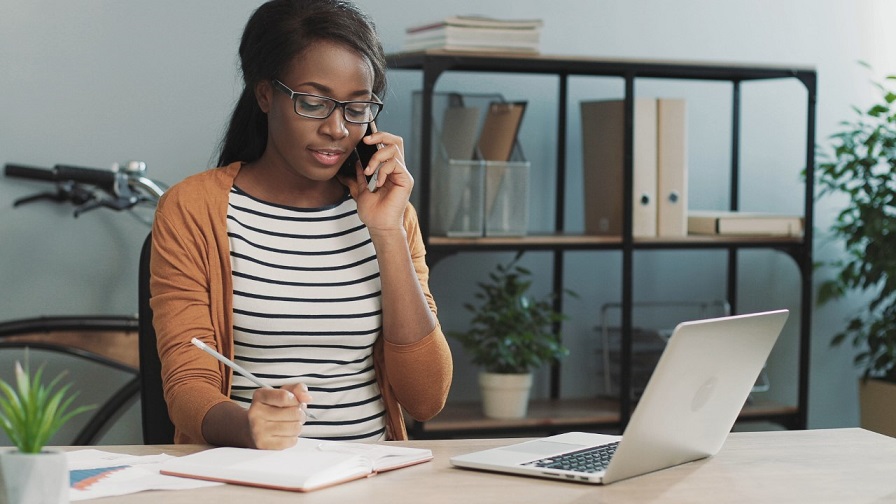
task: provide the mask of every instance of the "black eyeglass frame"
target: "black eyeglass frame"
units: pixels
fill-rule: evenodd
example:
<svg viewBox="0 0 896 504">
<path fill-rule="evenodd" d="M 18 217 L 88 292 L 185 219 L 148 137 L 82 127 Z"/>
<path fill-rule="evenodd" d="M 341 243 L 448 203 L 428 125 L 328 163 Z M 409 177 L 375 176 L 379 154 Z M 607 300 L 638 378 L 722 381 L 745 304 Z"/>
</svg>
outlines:
<svg viewBox="0 0 896 504">
<path fill-rule="evenodd" d="M 364 125 L 369 124 L 374 121 L 382 110 L 384 106 L 382 102 L 378 100 L 358 100 L 342 101 L 329 97 L 308 93 L 294 91 L 277 79 L 271 80 L 273 87 L 288 95 L 293 103 L 294 112 L 301 117 L 312 119 L 326 119 L 338 108 L 342 108 L 343 118 L 346 122 Z M 316 98 L 330 102 L 335 104 L 325 116 L 321 117 L 307 115 L 299 112 L 297 100 L 301 96 L 306 96 Z M 371 119 L 367 121 L 356 121 L 349 118 L 345 112 L 345 107 L 353 104 L 357 104 L 374 105 L 375 110 Z M 375 94 L 371 93 L 375 99 L 377 98 Z"/>
</svg>

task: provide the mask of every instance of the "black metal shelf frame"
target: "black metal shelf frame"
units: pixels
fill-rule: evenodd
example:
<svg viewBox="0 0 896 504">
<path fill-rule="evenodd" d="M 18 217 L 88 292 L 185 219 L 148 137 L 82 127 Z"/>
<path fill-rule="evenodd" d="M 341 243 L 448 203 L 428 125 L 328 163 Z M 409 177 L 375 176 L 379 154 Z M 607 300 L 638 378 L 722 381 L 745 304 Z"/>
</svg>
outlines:
<svg viewBox="0 0 896 504">
<path fill-rule="evenodd" d="M 633 255 L 636 250 L 673 248 L 680 249 L 714 248 L 728 251 L 727 294 L 733 313 L 737 313 L 737 254 L 741 248 L 766 248 L 780 250 L 795 259 L 801 276 L 801 295 L 797 413 L 770 418 L 789 428 L 805 429 L 807 422 L 809 373 L 811 308 L 815 129 L 816 123 L 817 74 L 814 68 L 693 63 L 498 54 L 469 54 L 440 51 L 391 54 L 387 56 L 388 68 L 398 70 L 417 70 L 422 72 L 422 109 L 421 134 L 420 157 L 419 188 L 423 203 L 431 200 L 431 174 L 433 95 L 437 81 L 443 73 L 451 71 L 556 75 L 559 79 L 555 211 L 555 232 L 564 232 L 566 171 L 568 81 L 570 76 L 614 76 L 624 79 L 625 97 L 624 128 L 623 233 L 621 244 L 486 244 L 440 245 L 432 250 L 435 260 L 445 255 L 465 250 L 553 250 L 553 280 L 555 289 L 562 285 L 564 271 L 563 250 L 622 250 L 622 333 L 630 336 L 632 329 L 633 286 Z M 632 236 L 634 81 L 644 78 L 725 81 L 732 83 L 730 195 L 730 210 L 739 210 L 741 83 L 748 81 L 778 79 L 797 79 L 807 90 L 807 116 L 806 120 L 804 237 L 796 243 L 754 242 L 711 243 L 665 242 L 638 243 Z M 620 425 L 624 428 L 634 409 L 630 395 L 632 347 L 630 338 L 622 338 L 620 392 Z M 424 241 L 429 249 L 429 204 L 422 204 L 418 210 Z M 551 377 L 551 398 L 559 397 L 559 366 L 554 366 Z M 562 296 L 557 296 L 557 308 L 561 309 Z"/>
</svg>

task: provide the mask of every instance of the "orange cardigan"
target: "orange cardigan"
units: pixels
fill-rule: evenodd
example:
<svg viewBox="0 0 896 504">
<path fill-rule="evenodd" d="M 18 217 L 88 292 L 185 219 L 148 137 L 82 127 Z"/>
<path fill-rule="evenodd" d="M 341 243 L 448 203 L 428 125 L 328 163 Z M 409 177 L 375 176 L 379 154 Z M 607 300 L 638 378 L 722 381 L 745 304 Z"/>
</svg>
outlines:
<svg viewBox="0 0 896 504">
<path fill-rule="evenodd" d="M 150 291 L 162 371 L 163 386 L 170 416 L 175 426 L 175 443 L 205 443 L 201 428 L 204 417 L 212 407 L 229 399 L 232 371 L 196 349 L 190 342 L 195 337 L 233 359 L 232 304 L 232 275 L 226 226 L 226 216 L 230 190 L 242 164 L 235 163 L 225 167 L 213 169 L 191 176 L 168 190 L 159 203 L 153 226 Z M 399 440 L 407 438 L 402 409 L 417 420 L 425 421 L 436 415 L 443 408 L 450 386 L 453 368 L 450 351 L 438 321 L 436 328 L 416 343 L 408 345 L 392 345 L 380 334 L 374 347 L 375 370 L 386 411 L 386 439 Z M 436 315 L 436 307 L 428 286 L 429 273 L 421 234 L 414 209 L 409 205 L 404 217 L 408 243 L 418 278 L 431 310 Z"/>
</svg>

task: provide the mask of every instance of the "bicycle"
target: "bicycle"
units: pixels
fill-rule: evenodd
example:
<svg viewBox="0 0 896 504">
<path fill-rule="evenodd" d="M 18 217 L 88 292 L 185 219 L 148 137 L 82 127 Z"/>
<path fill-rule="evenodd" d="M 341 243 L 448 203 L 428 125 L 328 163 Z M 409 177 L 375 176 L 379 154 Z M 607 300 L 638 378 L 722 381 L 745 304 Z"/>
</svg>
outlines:
<svg viewBox="0 0 896 504">
<path fill-rule="evenodd" d="M 49 316 L 11 320 L 0 323 L 0 349 L 21 348 L 27 347 L 56 352 L 82 359 L 128 373 L 133 377 L 120 388 L 97 410 L 75 437 L 72 445 L 93 445 L 140 393 L 140 376 L 136 334 L 139 327 L 137 315 L 121 316 L 76 315 L 72 316 Z M 98 208 L 129 212 L 144 224 L 150 226 L 152 220 L 140 215 L 138 208 L 154 208 L 168 186 L 147 176 L 145 163 L 137 161 L 116 164 L 109 169 L 90 168 L 61 164 L 46 168 L 17 164 L 5 164 L 4 176 L 54 184 L 55 190 L 41 192 L 14 200 L 13 207 L 40 201 L 51 201 L 56 203 L 74 205 L 74 218 Z"/>
</svg>

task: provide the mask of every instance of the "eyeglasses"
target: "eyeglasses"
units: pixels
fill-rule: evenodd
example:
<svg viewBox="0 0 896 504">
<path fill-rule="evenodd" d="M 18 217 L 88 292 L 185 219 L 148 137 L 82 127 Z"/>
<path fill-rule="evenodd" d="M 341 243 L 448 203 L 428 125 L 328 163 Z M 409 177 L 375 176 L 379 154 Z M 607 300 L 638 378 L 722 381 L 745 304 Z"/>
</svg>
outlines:
<svg viewBox="0 0 896 504">
<path fill-rule="evenodd" d="M 384 106 L 380 101 L 341 101 L 331 98 L 312 94 L 293 91 L 280 81 L 275 79 L 272 83 L 274 87 L 288 95 L 294 104 L 294 110 L 297 115 L 308 118 L 317 119 L 327 119 L 338 106 L 342 108 L 344 118 L 347 122 L 357 124 L 367 124 L 374 121 Z"/>
</svg>

